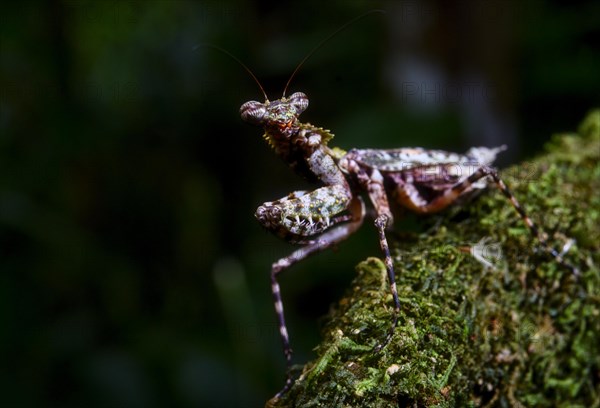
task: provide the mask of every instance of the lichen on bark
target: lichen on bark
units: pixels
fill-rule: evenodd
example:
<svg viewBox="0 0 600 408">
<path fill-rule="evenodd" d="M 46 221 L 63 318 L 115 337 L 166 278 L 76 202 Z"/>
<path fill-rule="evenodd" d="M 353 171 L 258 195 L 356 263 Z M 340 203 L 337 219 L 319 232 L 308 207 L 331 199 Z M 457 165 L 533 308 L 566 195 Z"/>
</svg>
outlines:
<svg viewBox="0 0 600 408">
<path fill-rule="evenodd" d="M 600 193 L 600 111 L 593 111 L 584 120 L 577 133 L 555 135 L 539 158 L 506 169 L 500 173 L 531 216 L 545 231 L 551 244 L 560 249 L 572 238 L 574 242 L 565 255 L 566 260 L 579 268 L 580 276 L 575 276 L 542 250 L 503 195 L 492 189 L 469 203 L 429 220 L 427 231 L 390 237 L 395 264 L 397 285 L 402 307 L 394 337 L 381 353 L 373 353 L 372 348 L 385 336 L 391 322 L 392 304 L 384 265 L 379 258 L 368 258 L 357 266 L 357 274 L 345 297 L 338 302 L 325 326 L 323 343 L 317 347 L 318 358 L 298 370 L 299 379 L 282 399 L 269 401 L 266 405 L 279 407 L 524 406 L 600 406 Z M 493 263 L 492 267 L 474 257 L 473 253 Z"/>
</svg>

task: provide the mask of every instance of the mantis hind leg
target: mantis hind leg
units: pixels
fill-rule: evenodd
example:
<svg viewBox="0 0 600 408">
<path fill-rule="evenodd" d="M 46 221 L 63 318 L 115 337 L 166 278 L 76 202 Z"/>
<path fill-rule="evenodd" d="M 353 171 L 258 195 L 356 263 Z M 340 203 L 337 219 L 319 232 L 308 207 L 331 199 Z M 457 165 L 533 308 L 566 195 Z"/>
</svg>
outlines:
<svg viewBox="0 0 600 408">
<path fill-rule="evenodd" d="M 414 186 L 409 185 L 399 186 L 397 192 L 397 196 L 403 205 L 418 213 L 425 214 L 436 212 L 441 210 L 455 202 L 461 196 L 472 189 L 474 184 L 486 177 L 490 177 L 494 184 L 510 202 L 512 206 L 526 225 L 532 234 L 540 243 L 546 252 L 550 253 L 557 263 L 568 269 L 575 275 L 579 274 L 578 269 L 564 260 L 562 254 L 548 244 L 547 240 L 538 227 L 529 216 L 511 191 L 499 176 L 496 170 L 488 166 L 481 166 L 468 177 L 462 181 L 457 183 L 429 202 L 419 202 L 414 198 L 419 196 L 413 192 Z"/>
</svg>

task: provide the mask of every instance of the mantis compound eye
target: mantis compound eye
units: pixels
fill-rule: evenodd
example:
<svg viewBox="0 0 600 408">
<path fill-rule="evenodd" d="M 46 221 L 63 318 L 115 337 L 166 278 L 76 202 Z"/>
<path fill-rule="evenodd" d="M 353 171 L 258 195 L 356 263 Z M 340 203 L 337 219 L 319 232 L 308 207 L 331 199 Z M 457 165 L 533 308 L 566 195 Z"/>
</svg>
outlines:
<svg viewBox="0 0 600 408">
<path fill-rule="evenodd" d="M 261 125 L 265 116 L 267 111 L 263 103 L 256 101 L 250 101 L 243 104 L 240 108 L 240 114 L 243 121 L 253 124 L 257 125 Z"/>
<path fill-rule="evenodd" d="M 304 111 L 308 106 L 309 101 L 307 97 L 304 93 L 300 92 L 296 92 L 290 96 L 289 100 L 292 105 L 296 110 L 298 115 Z"/>
</svg>

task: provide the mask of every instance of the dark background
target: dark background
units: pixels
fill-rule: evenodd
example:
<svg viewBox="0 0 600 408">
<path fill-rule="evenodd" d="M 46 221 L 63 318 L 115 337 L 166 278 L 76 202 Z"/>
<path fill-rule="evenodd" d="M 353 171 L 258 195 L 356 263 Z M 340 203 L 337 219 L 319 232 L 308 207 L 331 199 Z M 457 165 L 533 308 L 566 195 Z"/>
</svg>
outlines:
<svg viewBox="0 0 600 408">
<path fill-rule="evenodd" d="M 0 8 L 0 367 L 0 405 L 19 407 L 258 407 L 283 385 L 284 364 L 272 307 L 268 276 L 270 264 L 293 248 L 263 231 L 252 215 L 257 205 L 307 187 L 261 141 L 262 131 L 240 122 L 238 108 L 244 101 L 263 98 L 257 85 L 237 62 L 206 44 L 222 47 L 250 66 L 272 100 L 279 97 L 292 71 L 314 46 L 346 22 L 372 8 L 386 9 L 386 14 L 371 14 L 335 36 L 306 62 L 292 82 L 288 93 L 303 90 L 312 102 L 302 119 L 334 131 L 334 144 L 344 148 L 421 146 L 461 151 L 472 145 L 510 145 L 500 165 L 526 159 L 540 151 L 552 132 L 574 130 L 587 111 L 597 105 L 600 88 L 600 3 L 593 1 L 332 1 L 269 2 L 265 1 L 104 1 L 4 2 Z M 353 265 L 368 256 L 380 256 L 375 233 L 368 225 L 339 249 L 303 262 L 281 280 L 296 362 L 306 362 L 319 340 L 319 319 L 350 282 Z"/>
</svg>

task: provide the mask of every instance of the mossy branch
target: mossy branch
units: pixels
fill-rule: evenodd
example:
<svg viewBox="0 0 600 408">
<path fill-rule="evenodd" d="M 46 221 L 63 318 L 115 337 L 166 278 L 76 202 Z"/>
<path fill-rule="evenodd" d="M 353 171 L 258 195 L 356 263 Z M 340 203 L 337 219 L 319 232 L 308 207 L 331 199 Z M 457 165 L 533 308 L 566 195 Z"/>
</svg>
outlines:
<svg viewBox="0 0 600 408">
<path fill-rule="evenodd" d="M 502 195 L 493 189 L 465 206 L 447 212 L 425 233 L 390 239 L 395 257 L 398 290 L 402 306 L 398 327 L 390 344 L 379 354 L 371 350 L 385 335 L 391 322 L 392 304 L 383 263 L 378 258 L 369 258 L 357 266 L 357 275 L 346 297 L 340 300 L 324 330 L 325 341 L 318 347 L 318 358 L 304 367 L 297 382 L 283 399 L 268 401 L 268 406 L 291 407 L 504 406 L 600 406 L 600 208 L 600 111 L 594 111 L 587 116 L 577 133 L 556 135 L 540 158 L 501 171 L 502 176 L 534 220 L 538 222 L 556 248 L 561 249 L 572 239 L 576 240 L 565 255 L 566 260 L 580 268 L 581 275 L 577 278 L 541 250 L 513 209 Z"/>
</svg>

